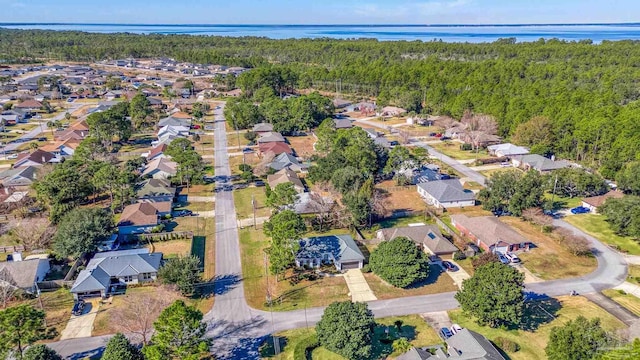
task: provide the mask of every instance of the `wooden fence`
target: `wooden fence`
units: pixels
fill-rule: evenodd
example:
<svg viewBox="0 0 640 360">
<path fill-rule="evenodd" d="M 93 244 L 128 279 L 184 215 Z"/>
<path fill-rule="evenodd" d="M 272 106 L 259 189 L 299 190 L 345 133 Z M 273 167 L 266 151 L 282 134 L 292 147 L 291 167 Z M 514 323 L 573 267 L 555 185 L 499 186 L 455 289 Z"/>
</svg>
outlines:
<svg viewBox="0 0 640 360">
<path fill-rule="evenodd" d="M 18 245 L 14 246 L 0 246 L 0 253 L 7 253 L 20 252 L 25 251 L 25 247 L 21 245 Z"/>
<path fill-rule="evenodd" d="M 132 236 L 139 241 L 156 242 L 160 242 L 174 240 L 187 239 L 192 240 L 194 235 L 193 231 L 179 231 L 175 232 L 154 233 L 146 234 L 140 234 Z"/>
</svg>

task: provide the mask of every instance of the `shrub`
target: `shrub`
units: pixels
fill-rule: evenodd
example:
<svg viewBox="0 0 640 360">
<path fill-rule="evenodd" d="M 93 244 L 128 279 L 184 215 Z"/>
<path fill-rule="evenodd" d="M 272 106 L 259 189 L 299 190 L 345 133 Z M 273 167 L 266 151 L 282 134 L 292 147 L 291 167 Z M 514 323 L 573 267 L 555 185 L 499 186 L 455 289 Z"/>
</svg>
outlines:
<svg viewBox="0 0 640 360">
<path fill-rule="evenodd" d="M 517 352 L 520 348 L 519 344 L 509 339 L 501 337 L 494 338 L 494 342 L 498 347 L 507 352 Z"/>
<path fill-rule="evenodd" d="M 460 145 L 460 149 L 464 151 L 469 151 L 473 149 L 472 144 L 466 143 Z"/>
<path fill-rule="evenodd" d="M 458 260 L 462 260 L 466 259 L 466 255 L 462 252 L 460 251 L 456 251 L 453 255 L 453 260 L 458 261 Z"/>
<path fill-rule="evenodd" d="M 410 350 L 412 346 L 410 342 L 405 338 L 399 338 L 392 343 L 393 350 L 396 352 L 405 353 Z"/>
<path fill-rule="evenodd" d="M 361 271 L 364 273 L 370 273 L 372 271 L 369 264 L 365 264 L 362 268 Z"/>
<path fill-rule="evenodd" d="M 294 349 L 293 354 L 293 360 L 306 360 L 309 358 L 308 354 L 310 354 L 312 350 L 318 347 L 319 343 L 317 335 L 315 334 L 303 339 L 297 343 Z"/>
<path fill-rule="evenodd" d="M 472 260 L 472 264 L 475 270 L 482 266 L 489 263 L 494 262 L 500 262 L 499 258 L 495 253 L 485 252 L 480 255 L 476 258 Z"/>
<path fill-rule="evenodd" d="M 245 172 L 250 172 L 252 171 L 252 167 L 250 165 L 246 164 L 239 164 L 238 168 L 239 168 L 240 171 Z"/>
<path fill-rule="evenodd" d="M 573 254 L 577 256 L 590 256 L 592 253 L 589 241 L 586 238 L 578 236 L 571 236 L 564 239 L 564 246 Z"/>
</svg>

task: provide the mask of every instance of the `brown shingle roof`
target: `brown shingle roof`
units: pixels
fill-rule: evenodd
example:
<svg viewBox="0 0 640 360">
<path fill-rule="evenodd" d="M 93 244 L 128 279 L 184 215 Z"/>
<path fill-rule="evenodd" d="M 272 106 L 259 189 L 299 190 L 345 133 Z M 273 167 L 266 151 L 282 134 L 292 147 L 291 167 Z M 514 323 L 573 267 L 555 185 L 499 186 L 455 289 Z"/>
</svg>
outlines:
<svg viewBox="0 0 640 360">
<path fill-rule="evenodd" d="M 620 192 L 614 191 L 609 191 L 609 192 L 603 195 L 591 197 L 586 198 L 582 199 L 583 202 L 596 208 L 602 205 L 609 198 L 620 198 L 624 197 L 624 194 Z"/>
<path fill-rule="evenodd" d="M 265 154 L 271 152 L 276 156 L 284 153 L 292 155 L 293 151 L 289 145 L 283 142 L 270 142 L 268 143 L 263 143 L 259 144 L 259 148 L 260 152 Z"/>
<path fill-rule="evenodd" d="M 481 241 L 489 247 L 502 242 L 509 244 L 529 243 L 530 241 L 508 225 L 502 222 L 497 218 L 492 216 L 476 217 L 468 217 L 462 214 L 458 215 L 452 215 L 451 219 L 453 223 L 461 226 L 467 230 L 479 240 Z"/>
<path fill-rule="evenodd" d="M 35 100 L 27 100 L 15 105 L 14 104 L 14 108 L 23 108 L 27 109 L 31 108 L 36 109 L 42 108 L 43 104 Z"/>
<path fill-rule="evenodd" d="M 436 255 L 453 253 L 458 250 L 454 245 L 443 237 L 437 226 L 433 225 L 423 225 L 419 226 L 411 226 L 383 229 L 379 230 L 378 236 L 385 240 L 391 240 L 398 237 L 406 237 L 416 243 L 424 246 Z"/>
<path fill-rule="evenodd" d="M 302 182 L 299 178 L 296 173 L 286 168 L 285 168 L 267 177 L 267 182 L 271 189 L 275 189 L 276 186 L 283 183 L 292 183 L 298 192 L 304 192 L 304 186 Z"/>
<path fill-rule="evenodd" d="M 138 203 L 126 206 L 122 213 L 118 226 L 145 225 L 157 224 L 158 219 L 156 207 L 151 203 Z"/>
</svg>

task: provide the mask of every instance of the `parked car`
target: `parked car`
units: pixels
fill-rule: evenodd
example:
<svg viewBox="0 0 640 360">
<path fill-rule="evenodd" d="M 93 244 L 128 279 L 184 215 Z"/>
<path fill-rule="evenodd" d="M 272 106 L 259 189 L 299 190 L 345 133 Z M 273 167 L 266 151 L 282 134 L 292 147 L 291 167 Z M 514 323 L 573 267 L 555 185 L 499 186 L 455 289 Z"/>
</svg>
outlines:
<svg viewBox="0 0 640 360">
<path fill-rule="evenodd" d="M 457 269 L 457 267 L 452 263 L 448 261 L 443 261 L 442 263 L 444 267 L 447 271 L 455 272 Z"/>
<path fill-rule="evenodd" d="M 511 253 L 507 253 L 505 256 L 509 259 L 511 263 L 521 263 L 521 261 L 519 257 L 515 254 Z"/>
<path fill-rule="evenodd" d="M 188 216 L 192 216 L 194 215 L 192 211 L 187 209 L 183 209 L 185 210 L 178 211 L 176 214 L 176 216 L 181 216 L 179 217 Z"/>
<path fill-rule="evenodd" d="M 572 214 L 580 214 L 589 213 L 590 211 L 591 210 L 587 208 L 582 206 L 578 206 L 578 207 L 573 208 L 570 210 Z"/>
<path fill-rule="evenodd" d="M 18 155 L 19 154 L 12 154 L 8 156 L 7 155 L 7 159 L 17 159 Z"/>
<path fill-rule="evenodd" d="M 73 98 L 69 98 L 68 97 L 67 102 L 71 103 L 75 100 Z"/>
<path fill-rule="evenodd" d="M 510 262 L 510 260 L 504 255 L 500 253 L 497 253 L 498 256 L 500 261 L 504 264 L 509 264 Z"/>
<path fill-rule="evenodd" d="M 462 328 L 461 326 L 457 324 L 453 324 L 451 327 L 451 331 L 454 335 L 455 334 L 462 330 Z"/>
<path fill-rule="evenodd" d="M 241 151 L 244 153 L 252 153 L 253 151 L 253 149 L 246 147 L 248 148 L 245 148 Z"/>
<path fill-rule="evenodd" d="M 256 183 L 254 183 L 256 187 L 261 187 L 265 186 L 265 185 L 264 181 L 260 180 L 256 181 L 254 182 Z"/>
<path fill-rule="evenodd" d="M 439 334 L 442 339 L 445 340 L 453 336 L 453 334 L 449 328 L 444 327 L 440 329 Z"/>
<path fill-rule="evenodd" d="M 500 165 L 502 167 L 510 167 L 513 165 L 509 162 L 501 162 Z"/>
<path fill-rule="evenodd" d="M 74 305 L 72 309 L 72 314 L 76 316 L 81 316 L 85 307 L 85 303 L 84 300 L 78 300 Z"/>
<path fill-rule="evenodd" d="M 47 138 L 45 137 L 40 137 L 36 140 L 40 142 L 47 141 Z"/>
</svg>

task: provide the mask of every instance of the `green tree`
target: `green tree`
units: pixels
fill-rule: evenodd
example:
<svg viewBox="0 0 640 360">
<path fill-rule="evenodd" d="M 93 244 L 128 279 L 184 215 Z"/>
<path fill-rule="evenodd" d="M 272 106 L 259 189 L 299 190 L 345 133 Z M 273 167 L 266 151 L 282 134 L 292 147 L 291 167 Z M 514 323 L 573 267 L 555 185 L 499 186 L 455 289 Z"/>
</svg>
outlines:
<svg viewBox="0 0 640 360">
<path fill-rule="evenodd" d="M 62 360 L 62 357 L 56 352 L 50 348 L 43 344 L 37 344 L 28 348 L 24 353 L 23 357 L 21 357 L 25 360 Z"/>
<path fill-rule="evenodd" d="M 640 197 L 630 195 L 619 199 L 613 198 L 608 199 L 597 209 L 599 213 L 604 215 L 612 230 L 619 235 L 630 236 L 636 238 L 640 238 Z"/>
<path fill-rule="evenodd" d="M 523 210 L 529 208 L 541 206 L 544 189 L 544 180 L 537 171 L 531 170 L 523 174 L 518 171 L 511 171 L 501 172 L 493 174 L 486 184 L 486 188 L 480 191 L 479 196 L 483 203 L 483 208 L 487 210 L 494 210 L 507 209 L 515 215 L 520 216 Z"/>
<path fill-rule="evenodd" d="M 170 156 L 178 165 L 177 173 L 176 176 L 180 179 L 180 183 L 186 183 L 188 190 L 192 183 L 201 181 L 204 174 L 204 168 L 201 156 L 196 152 L 190 140 L 185 138 L 174 139 L 167 147 L 165 153 Z"/>
<path fill-rule="evenodd" d="M 617 184 L 620 189 L 628 193 L 635 195 L 640 195 L 640 161 L 634 161 L 628 163 L 617 173 L 616 178 Z"/>
<path fill-rule="evenodd" d="M 360 360 L 369 359 L 372 354 L 372 341 L 373 329 L 375 325 L 373 314 L 368 308 L 366 303 L 353 303 L 349 301 L 343 302 L 335 302 L 331 304 L 325 309 L 321 319 L 316 326 L 316 330 L 320 344 L 327 349 L 336 353 L 348 359 L 355 360 Z"/>
<path fill-rule="evenodd" d="M 636 338 L 632 343 L 626 346 L 611 350 L 603 354 L 602 357 L 603 360 L 609 360 L 632 359 L 636 359 L 640 358 L 640 339 Z"/>
<path fill-rule="evenodd" d="M 147 360 L 199 360 L 204 353 L 208 352 L 210 343 L 204 337 L 206 330 L 206 324 L 202 321 L 203 317 L 202 313 L 194 307 L 188 306 L 181 300 L 177 300 L 162 312 L 154 324 L 155 332 L 151 339 L 151 345 L 143 347 L 143 352 Z"/>
<path fill-rule="evenodd" d="M 464 312 L 473 315 L 481 325 L 488 325 L 494 327 L 505 325 L 519 325 L 523 314 L 524 298 L 522 291 L 524 287 L 524 275 L 512 267 L 499 263 L 491 262 L 476 269 L 472 277 L 463 281 L 462 289 L 456 293 L 455 297 Z"/>
<path fill-rule="evenodd" d="M 23 359 L 23 352 L 26 347 L 45 337 L 45 327 L 44 323 L 45 313 L 29 305 L 23 304 L 0 311 L 0 357 L 5 358 L 7 355 L 12 354 L 19 359 Z"/>
<path fill-rule="evenodd" d="M 251 131 L 248 131 L 243 134 L 244 138 L 250 142 L 254 142 L 258 136 L 259 135 L 255 132 Z"/>
<path fill-rule="evenodd" d="M 399 183 L 402 178 L 406 176 L 406 172 L 411 170 L 417 167 L 418 163 L 411 153 L 408 148 L 401 146 L 396 146 L 389 152 L 389 156 L 383 171 L 386 174 L 394 174 L 394 177 Z"/>
<path fill-rule="evenodd" d="M 146 125 L 147 118 L 153 113 L 153 110 L 150 102 L 145 95 L 139 92 L 131 100 L 129 104 L 129 112 L 130 116 L 135 128 L 139 129 Z"/>
<path fill-rule="evenodd" d="M 548 178 L 548 183 L 553 185 L 559 194 L 566 197 L 587 197 L 601 195 L 607 192 L 608 187 L 604 180 L 600 175 L 589 173 L 582 169 L 576 168 L 565 168 L 553 171 Z M 557 184 L 554 182 L 557 178 Z"/>
<path fill-rule="evenodd" d="M 321 153 L 326 153 L 331 150 L 336 133 L 335 123 L 332 118 L 328 118 L 323 120 L 316 130 L 315 133 L 318 139 L 315 145 L 316 150 Z"/>
<path fill-rule="evenodd" d="M 174 284 L 183 295 L 190 295 L 194 294 L 196 285 L 201 282 L 200 261 L 198 257 L 194 256 L 179 257 L 170 259 L 160 270 L 158 274 L 159 277 L 162 282 L 168 284 Z"/>
<path fill-rule="evenodd" d="M 107 150 L 103 143 L 100 140 L 93 136 L 89 135 L 89 136 L 82 140 L 74 152 L 73 159 L 80 162 L 84 162 L 93 161 L 103 158 L 107 155 Z"/>
<path fill-rule="evenodd" d="M 68 257 L 77 258 L 83 253 L 88 252 L 95 251 L 99 243 L 105 240 L 110 236 L 113 223 L 112 215 L 108 211 L 98 208 L 77 208 L 72 210 L 67 214 L 63 216 L 58 226 L 58 229 L 53 239 L 53 246 L 54 250 L 58 256 L 64 258 Z"/>
<path fill-rule="evenodd" d="M 545 352 L 549 360 L 585 360 L 599 358 L 599 350 L 608 345 L 610 338 L 606 332 L 600 325 L 600 318 L 588 319 L 580 316 L 574 320 L 571 320 L 562 326 L 552 327 L 547 346 Z"/>
<path fill-rule="evenodd" d="M 418 283 L 426 279 L 429 274 L 429 268 L 428 261 L 424 254 L 413 241 L 405 237 L 398 237 L 388 241 L 382 242 L 371 254 L 369 262 L 371 270 L 387 282 L 396 287 L 404 288 L 413 284 Z"/>
<path fill-rule="evenodd" d="M 117 333 L 108 342 L 102 357 L 101 360 L 144 360 L 144 357 L 142 353 L 136 346 L 131 344 L 127 338 L 121 333 Z"/>
<path fill-rule="evenodd" d="M 263 230 L 265 235 L 271 238 L 270 246 L 266 250 L 269 257 L 269 267 L 271 272 L 277 276 L 282 273 L 294 263 L 296 255 L 299 249 L 299 245 L 298 241 L 302 235 L 306 230 L 306 226 L 301 216 L 290 210 L 286 210 L 275 214 L 270 217 L 269 221 L 265 222 Z"/>
<path fill-rule="evenodd" d="M 277 210 L 284 206 L 294 204 L 297 194 L 297 192 L 294 187 L 293 183 L 289 182 L 277 184 L 275 188 L 271 190 L 266 200 L 266 204 L 271 207 Z"/>
<path fill-rule="evenodd" d="M 93 185 L 96 189 L 108 192 L 110 199 L 110 204 L 114 204 L 114 193 L 118 185 L 119 176 L 120 170 L 114 165 L 110 163 L 103 163 L 95 174 L 92 180 Z"/>
<path fill-rule="evenodd" d="M 361 172 L 357 169 L 351 166 L 346 166 L 336 170 L 331 177 L 331 182 L 334 188 L 344 195 L 350 192 L 357 191 L 363 184 L 367 180 L 366 175 Z"/>
<path fill-rule="evenodd" d="M 553 148 L 554 140 L 554 136 L 552 132 L 552 126 L 549 118 L 542 116 L 536 116 L 518 126 L 515 130 L 513 137 L 514 142 L 521 145 L 532 147 L 532 152 L 540 154 L 546 154 Z"/>
</svg>

